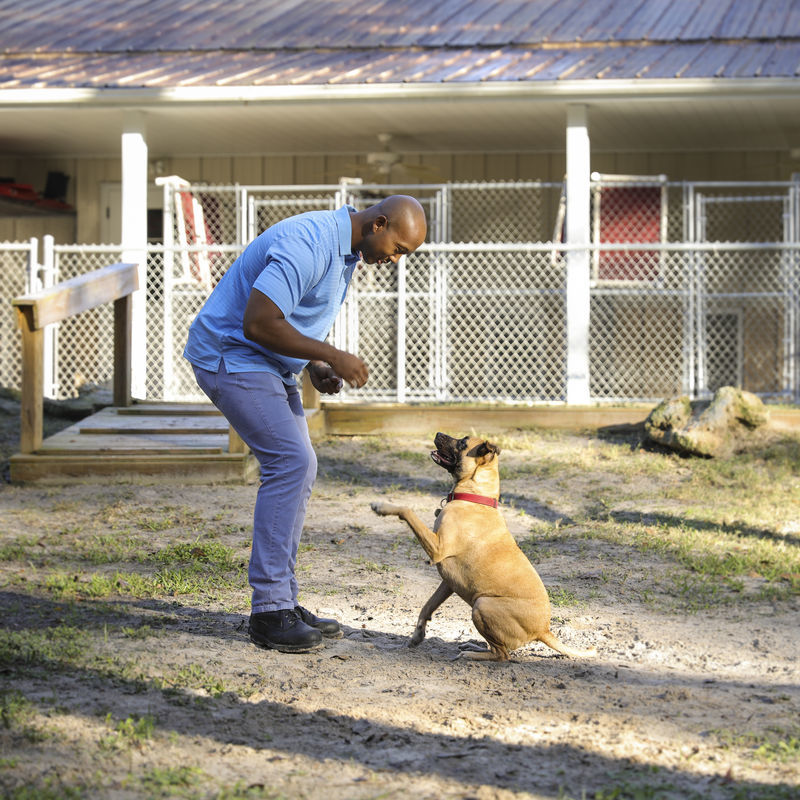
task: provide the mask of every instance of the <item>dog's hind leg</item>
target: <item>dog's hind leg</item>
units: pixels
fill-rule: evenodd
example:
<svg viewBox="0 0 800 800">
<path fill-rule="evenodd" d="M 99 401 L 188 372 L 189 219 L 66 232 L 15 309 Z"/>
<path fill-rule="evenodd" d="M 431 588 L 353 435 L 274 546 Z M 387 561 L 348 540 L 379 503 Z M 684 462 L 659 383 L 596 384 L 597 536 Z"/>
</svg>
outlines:
<svg viewBox="0 0 800 800">
<path fill-rule="evenodd" d="M 453 593 L 453 591 L 446 582 L 442 582 L 430 598 L 423 607 L 420 613 L 415 630 L 410 639 L 409 646 L 414 647 L 420 644 L 425 637 L 426 626 L 433 614 Z"/>
</svg>

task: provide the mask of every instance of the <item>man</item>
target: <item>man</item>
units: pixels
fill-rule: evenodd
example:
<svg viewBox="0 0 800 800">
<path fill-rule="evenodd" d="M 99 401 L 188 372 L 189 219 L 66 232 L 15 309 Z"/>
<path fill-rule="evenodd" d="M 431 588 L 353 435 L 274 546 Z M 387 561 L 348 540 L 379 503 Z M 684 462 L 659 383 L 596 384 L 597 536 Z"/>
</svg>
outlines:
<svg viewBox="0 0 800 800">
<path fill-rule="evenodd" d="M 316 475 L 317 464 L 294 376 L 305 368 L 312 383 L 321 393 L 336 394 L 346 380 L 352 387 L 362 387 L 368 378 L 368 366 L 356 355 L 335 348 L 325 341 L 342 303 L 358 260 L 371 264 L 394 263 L 420 246 L 426 235 L 425 213 L 416 198 L 396 194 L 361 212 L 347 205 L 335 211 L 309 212 L 280 221 L 252 241 L 219 282 L 191 326 L 184 355 L 193 366 L 197 382 L 253 452 L 260 464 L 260 484 L 257 494 L 249 575 L 253 595 L 248 634 L 255 644 L 285 652 L 307 652 L 323 646 L 323 637 L 336 638 L 343 635 L 337 620 L 319 618 L 298 604 L 295 562 L 307 504 Z"/>
</svg>

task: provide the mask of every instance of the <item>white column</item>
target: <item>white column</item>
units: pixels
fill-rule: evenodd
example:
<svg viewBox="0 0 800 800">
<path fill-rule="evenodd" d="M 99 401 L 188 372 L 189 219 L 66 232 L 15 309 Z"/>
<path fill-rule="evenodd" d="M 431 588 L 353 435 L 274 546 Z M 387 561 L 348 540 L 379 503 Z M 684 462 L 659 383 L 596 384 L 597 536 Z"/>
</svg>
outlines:
<svg viewBox="0 0 800 800">
<path fill-rule="evenodd" d="M 566 157 L 566 242 L 571 245 L 587 245 L 586 249 L 568 250 L 566 256 L 566 323 L 567 331 L 566 400 L 568 404 L 588 404 L 590 399 L 589 383 L 590 253 L 588 247 L 591 240 L 590 219 L 590 148 L 587 107 L 582 105 L 570 105 L 567 112 Z"/>
<path fill-rule="evenodd" d="M 146 395 L 146 268 L 147 242 L 147 194 L 148 154 L 145 136 L 145 124 L 144 113 L 132 112 L 126 116 L 122 138 L 122 198 L 121 205 L 122 227 L 122 261 L 139 264 L 139 290 L 132 296 L 132 318 L 131 391 L 134 398 L 144 399 Z"/>
</svg>

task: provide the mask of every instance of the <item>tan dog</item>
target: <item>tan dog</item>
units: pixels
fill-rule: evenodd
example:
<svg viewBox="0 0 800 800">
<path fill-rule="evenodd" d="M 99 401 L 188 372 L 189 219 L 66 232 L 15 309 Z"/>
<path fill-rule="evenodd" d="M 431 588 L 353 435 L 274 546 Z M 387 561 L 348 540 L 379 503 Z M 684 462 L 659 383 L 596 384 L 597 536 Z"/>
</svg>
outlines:
<svg viewBox="0 0 800 800">
<path fill-rule="evenodd" d="M 461 653 L 465 658 L 507 661 L 509 653 L 530 642 L 539 640 L 558 652 L 573 657 L 595 656 L 595 651 L 577 651 L 562 644 L 550 631 L 551 608 L 547 591 L 537 572 L 513 539 L 497 506 L 499 494 L 499 447 L 475 437 L 454 438 L 437 432 L 432 459 L 451 473 L 455 485 L 431 531 L 411 509 L 384 502 L 375 502 L 370 507 L 381 516 L 395 515 L 407 522 L 441 575 L 443 581 L 421 611 L 409 646 L 417 646 L 424 638 L 427 623 L 436 609 L 454 592 L 471 606 L 473 623 L 489 645 L 489 651 Z"/>
</svg>

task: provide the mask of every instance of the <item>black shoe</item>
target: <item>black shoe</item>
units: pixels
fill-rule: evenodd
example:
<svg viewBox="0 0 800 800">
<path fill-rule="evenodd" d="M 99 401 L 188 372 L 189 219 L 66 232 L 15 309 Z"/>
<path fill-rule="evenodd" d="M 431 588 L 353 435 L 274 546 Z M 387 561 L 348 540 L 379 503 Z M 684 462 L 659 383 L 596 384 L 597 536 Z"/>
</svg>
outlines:
<svg viewBox="0 0 800 800">
<path fill-rule="evenodd" d="M 340 638 L 344 635 L 337 620 L 326 618 L 320 618 L 316 616 L 304 607 L 298 605 L 293 609 L 296 613 L 305 624 L 321 632 L 324 637 L 329 638 Z"/>
<path fill-rule="evenodd" d="M 294 609 L 284 609 L 272 612 L 252 613 L 249 620 L 249 629 L 250 640 L 258 646 L 271 649 L 275 649 L 281 652 L 302 653 L 323 648 L 322 635 L 320 631 L 306 624 Z"/>
</svg>

